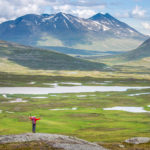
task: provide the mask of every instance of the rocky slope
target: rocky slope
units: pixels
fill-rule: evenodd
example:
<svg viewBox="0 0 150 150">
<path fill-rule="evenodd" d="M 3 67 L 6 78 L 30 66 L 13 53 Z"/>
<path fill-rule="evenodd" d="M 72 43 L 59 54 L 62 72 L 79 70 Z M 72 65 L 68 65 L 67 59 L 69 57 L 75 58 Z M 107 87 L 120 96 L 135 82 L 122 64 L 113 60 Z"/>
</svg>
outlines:
<svg viewBox="0 0 150 150">
<path fill-rule="evenodd" d="M 28 134 L 12 135 L 6 135 L 0 136 L 0 144 L 13 143 L 18 142 L 22 142 L 39 141 L 45 141 L 47 142 L 54 148 L 62 149 L 67 150 L 107 150 L 101 146 L 97 145 L 98 144 L 88 142 L 77 138 L 61 135 L 52 134 L 38 133 L 32 134 L 34 133 L 26 133 Z"/>
</svg>

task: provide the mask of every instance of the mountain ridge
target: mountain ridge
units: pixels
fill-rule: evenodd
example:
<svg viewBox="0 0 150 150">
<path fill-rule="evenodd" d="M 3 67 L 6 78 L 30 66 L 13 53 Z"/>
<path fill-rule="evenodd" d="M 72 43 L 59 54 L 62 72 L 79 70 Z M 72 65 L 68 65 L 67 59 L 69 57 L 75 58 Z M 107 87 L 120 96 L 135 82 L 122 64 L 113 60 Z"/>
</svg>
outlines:
<svg viewBox="0 0 150 150">
<path fill-rule="evenodd" d="M 15 19 L 10 21 L 4 22 L 0 24 L 0 39 L 19 43 L 34 46 L 59 46 L 70 47 L 80 49 L 90 49 L 102 51 L 108 49 L 106 50 L 112 51 L 113 49 L 122 48 L 128 44 L 124 43 L 124 39 L 135 40 L 134 42 L 130 43 L 128 47 L 133 47 L 130 45 L 137 45 L 138 41 L 144 41 L 147 37 L 134 29 L 128 25 L 118 20 L 109 14 L 108 13 L 104 14 L 96 14 L 102 16 L 98 20 L 93 17 L 85 19 L 81 18 L 68 14 L 60 12 L 55 14 L 43 14 L 39 15 L 33 14 L 28 14 Z M 118 40 L 118 41 L 122 39 L 122 45 L 120 45 L 120 41 L 112 46 L 109 43 L 111 38 Z M 108 40 L 107 44 L 102 44 L 104 40 Z"/>
</svg>

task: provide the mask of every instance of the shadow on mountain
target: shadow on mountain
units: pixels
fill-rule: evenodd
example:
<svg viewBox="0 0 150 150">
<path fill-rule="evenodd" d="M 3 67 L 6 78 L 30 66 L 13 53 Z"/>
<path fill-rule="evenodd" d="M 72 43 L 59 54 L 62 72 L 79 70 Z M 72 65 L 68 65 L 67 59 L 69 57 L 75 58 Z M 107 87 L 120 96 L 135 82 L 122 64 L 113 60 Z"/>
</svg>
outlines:
<svg viewBox="0 0 150 150">
<path fill-rule="evenodd" d="M 63 54 L 48 50 L 47 50 L 20 45 L 13 43 L 6 42 L 4 41 L 0 41 L 0 58 L 7 58 L 7 59 L 25 67 L 27 67 L 33 69 L 52 70 L 102 70 L 105 66 L 104 64 L 92 62 L 85 60 L 81 60 L 83 59 L 76 58 Z"/>
<path fill-rule="evenodd" d="M 39 51 L 32 50 L 34 51 L 24 55 L 20 54 L 18 54 L 8 59 L 16 63 L 25 67 L 27 67 L 33 69 L 51 70 L 103 70 L 101 69 L 105 66 L 103 64 L 90 62 L 88 61 L 63 55 L 64 54 L 51 53 L 44 51 L 40 52 L 42 53 L 41 55 Z M 32 56 L 31 54 L 32 52 Z"/>
</svg>

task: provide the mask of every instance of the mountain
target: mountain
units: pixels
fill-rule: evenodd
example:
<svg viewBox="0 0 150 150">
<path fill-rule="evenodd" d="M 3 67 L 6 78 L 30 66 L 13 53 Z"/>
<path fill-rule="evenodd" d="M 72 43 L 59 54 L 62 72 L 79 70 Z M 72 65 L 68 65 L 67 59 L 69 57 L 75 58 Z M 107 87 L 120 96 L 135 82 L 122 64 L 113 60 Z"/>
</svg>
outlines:
<svg viewBox="0 0 150 150">
<path fill-rule="evenodd" d="M 134 50 L 127 52 L 120 56 L 125 60 L 129 61 L 138 60 L 146 57 L 150 57 L 150 38 L 143 43 L 137 48 Z"/>
<path fill-rule="evenodd" d="M 128 65 L 129 62 L 133 64 L 132 65 L 136 66 L 135 65 L 141 66 L 139 65 L 148 66 L 149 66 L 150 56 L 150 38 L 144 42 L 139 46 L 135 49 L 128 52 L 125 52 L 121 54 L 115 55 L 102 56 L 98 56 L 88 57 L 88 60 L 95 60 L 97 62 L 102 61 L 100 62 L 104 62 L 108 64 L 117 64 L 121 63 L 121 64 L 123 63 L 124 65 L 124 63 Z"/>
<path fill-rule="evenodd" d="M 49 70 L 100 70 L 104 69 L 106 65 L 105 65 L 101 63 L 96 63 L 85 60 L 84 60 L 77 58 L 76 58 L 63 54 L 48 50 L 41 49 L 32 47 L 20 45 L 17 44 L 4 41 L 0 41 L 0 59 L 1 63 L 5 60 L 6 60 L 11 64 L 17 64 L 28 68 L 38 70 L 36 69 Z"/>
<path fill-rule="evenodd" d="M 140 33 L 133 28 L 128 25 L 127 24 L 120 21 L 115 18 L 109 14 L 107 13 L 103 15 L 104 14 L 99 13 L 90 18 L 88 19 L 92 19 L 91 20 L 99 22 L 102 27 L 102 31 L 105 31 L 105 34 L 108 34 L 107 37 L 108 35 L 111 36 L 120 38 L 125 37 L 141 39 L 145 36 L 144 35 Z"/>
<path fill-rule="evenodd" d="M 67 14 L 61 12 L 56 14 L 41 14 L 43 15 L 30 14 L 17 18 L 18 19 L 8 21 L 0 24 L 0 39 L 5 40 L 11 41 L 19 43 L 24 44 L 35 46 L 52 46 L 67 47 L 71 48 L 91 50 L 106 51 L 114 51 L 129 50 L 136 47 L 139 43 L 147 38 L 147 37 L 126 24 L 116 19 L 109 14 L 97 14 L 90 18 L 86 19 L 81 18 L 68 14 Z"/>
</svg>

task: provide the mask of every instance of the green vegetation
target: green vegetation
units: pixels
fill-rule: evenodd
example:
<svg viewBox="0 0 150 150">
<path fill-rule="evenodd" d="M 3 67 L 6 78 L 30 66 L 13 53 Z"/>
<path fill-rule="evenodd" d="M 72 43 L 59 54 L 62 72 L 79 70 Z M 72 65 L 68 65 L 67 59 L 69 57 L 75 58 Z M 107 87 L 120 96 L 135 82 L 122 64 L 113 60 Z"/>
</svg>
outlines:
<svg viewBox="0 0 150 150">
<path fill-rule="evenodd" d="M 63 43 L 65 37 L 62 37 L 61 40 L 58 39 L 54 37 L 50 36 L 45 36 L 45 35 L 37 42 L 37 46 L 58 46 L 65 47 L 69 45 L 68 43 L 74 42 L 73 43 L 75 44 L 70 45 L 70 48 L 80 49 L 89 50 L 104 51 L 128 51 L 134 49 L 134 48 L 139 46 L 143 41 L 142 40 L 130 39 L 122 38 L 124 39 L 114 38 L 100 39 L 100 37 L 93 36 L 86 34 L 86 36 L 85 37 L 81 39 L 82 35 L 77 38 L 76 40 L 78 39 L 78 41 L 73 41 L 69 40 L 67 44 L 65 42 Z"/>
<path fill-rule="evenodd" d="M 42 142 L 40 141 L 36 142 L 38 141 L 34 141 L 32 142 L 28 142 L 16 143 L 4 144 L 0 144 L 0 149 L 5 150 L 36 150 L 34 149 L 39 150 L 63 150 L 61 149 L 52 148 L 49 143 L 42 141 Z M 149 150 L 150 146 L 150 143 L 144 144 L 140 144 L 136 145 L 121 143 L 99 143 L 100 145 L 105 147 L 106 148 L 113 150 Z M 120 145 L 124 145 L 124 148 L 120 147 Z"/>
<path fill-rule="evenodd" d="M 74 136 L 90 141 L 97 142 L 101 141 L 110 143 L 111 142 L 121 142 L 129 138 L 137 136 L 143 136 L 150 137 L 149 127 L 150 119 L 150 113 L 132 113 L 121 111 L 107 111 L 102 109 L 104 108 L 118 106 L 131 106 L 144 107 L 145 109 L 150 111 L 150 108 L 146 106 L 150 105 L 150 95 L 148 94 L 137 96 L 129 96 L 129 94 L 144 93 L 149 93 L 150 89 L 146 89 L 142 90 L 129 90 L 125 92 L 106 92 L 84 93 L 57 94 L 39 95 L 14 95 L 8 94 L 6 98 L 0 95 L 0 110 L 3 110 L 0 114 L 1 121 L 0 126 L 0 135 L 11 134 L 16 134 L 30 132 L 31 130 L 31 123 L 28 118 L 29 114 L 34 115 L 42 118 L 37 124 L 37 132 L 48 133 L 55 133 Z M 42 86 L 42 83 L 51 83 L 58 82 L 62 86 L 61 82 L 65 81 L 66 82 L 80 82 L 84 85 L 95 85 L 100 82 L 105 81 L 109 81 L 104 78 L 89 78 L 91 77 L 83 78 L 63 77 L 33 76 L 24 76 L 5 74 L 1 74 L 0 82 L 4 87 L 4 83 L 10 83 L 9 87 L 10 86 L 23 86 L 27 86 L 26 83 L 33 81 L 38 82 L 33 85 L 28 86 Z M 149 80 L 128 79 L 113 79 L 106 85 L 143 86 L 148 86 L 150 82 Z M 17 98 L 21 98 L 29 102 L 23 103 L 10 103 L 8 102 Z M 52 109 L 64 109 L 68 107 L 68 110 L 49 110 Z M 32 98 L 37 96 L 39 97 L 43 96 L 48 98 Z M 70 110 L 73 108 L 77 108 L 77 110 Z M 78 96 L 80 95 L 84 95 L 83 97 Z"/>
<path fill-rule="evenodd" d="M 142 79 L 131 78 L 127 76 L 123 75 L 121 79 L 116 77 L 112 78 L 112 76 L 108 77 L 106 76 L 109 74 L 104 74 L 101 76 L 100 77 L 100 72 L 98 72 L 99 78 L 97 77 L 98 76 L 94 77 L 94 72 L 90 74 L 87 73 L 89 72 L 76 72 L 78 73 L 74 75 L 76 76 L 69 76 L 69 71 L 67 76 L 67 73 L 66 76 L 62 76 L 61 72 L 57 74 L 53 75 L 53 73 L 50 77 L 50 75 L 25 75 L 13 74 L 1 72 L 0 75 L 0 87 L 20 87 L 18 86 L 25 87 L 48 87 L 51 85 L 42 84 L 45 83 L 57 83 L 60 85 L 64 85 L 60 82 L 78 82 L 83 84 L 84 85 L 92 85 L 96 86 L 103 85 L 104 81 L 108 81 L 108 82 L 105 86 L 145 86 L 149 86 L 150 84 L 149 75 L 147 80 L 145 77 L 145 79 L 141 78 Z M 32 82 L 35 82 L 33 85 Z M 89 76 L 85 76 L 88 75 L 90 75 Z M 98 83 L 100 84 L 95 84 Z M 92 76 L 93 74 L 93 78 Z M 145 74 L 144 76 L 146 76 Z M 124 70 L 125 72 L 125 69 Z M 121 74 L 120 75 L 121 77 Z M 91 75 L 91 78 L 90 76 Z M 136 75 L 135 76 L 136 78 Z"/>
<path fill-rule="evenodd" d="M 124 60 L 129 61 L 137 60 L 141 59 L 145 57 L 150 57 L 150 39 L 147 40 L 136 49 L 127 53 L 123 55 L 122 54 L 122 58 L 124 58 Z"/>
<path fill-rule="evenodd" d="M 92 57 L 90 58 L 89 56 L 89 59 L 94 60 L 96 59 L 98 63 L 100 61 L 106 63 L 113 65 L 111 64 L 121 64 L 125 65 L 132 64 L 129 66 L 134 66 L 136 63 L 140 65 L 141 63 L 144 67 L 145 66 L 144 63 L 145 62 L 144 59 L 146 59 L 150 57 L 150 39 L 148 39 L 137 48 L 128 52 L 118 55 L 106 56 L 104 58 L 100 57 Z"/>
<path fill-rule="evenodd" d="M 97 55 L 95 56 L 100 55 L 104 55 L 113 54 L 117 54 L 120 52 L 112 52 L 114 51 L 110 52 L 112 51 L 108 52 L 110 51 L 107 52 L 93 51 L 94 50 L 90 51 L 92 50 L 87 50 L 77 49 L 65 47 L 55 46 L 41 46 L 41 48 L 50 50 L 54 50 L 58 52 L 60 52 L 64 54 L 75 55 L 73 56 L 78 56 L 78 57 L 82 55 L 84 56 L 85 54 L 85 56 L 92 55 Z"/>
<path fill-rule="evenodd" d="M 100 63 L 90 62 L 86 60 L 81 60 L 83 59 L 76 58 L 63 54 L 48 50 L 46 50 L 30 47 L 23 46 L 12 43 L 9 43 L 4 41 L 0 41 L 0 59 L 4 61 L 2 62 L 8 64 L 7 63 L 15 64 L 32 69 L 39 70 L 39 69 L 48 70 L 102 70 L 106 65 Z M 9 61 L 6 63 L 6 61 L 7 60 Z"/>
<path fill-rule="evenodd" d="M 60 150 L 62 149 L 52 148 L 49 143 L 41 141 L 34 141 L 32 142 L 28 142 L 16 143 L 4 144 L 0 144 L 0 149 L 3 150 L 36 150 L 34 149 L 39 150 L 48 150 L 46 149 L 51 150 Z"/>
<path fill-rule="evenodd" d="M 100 143 L 100 145 L 102 145 L 106 148 L 113 150 L 149 150 L 150 148 L 150 143 L 142 144 L 136 144 L 138 145 L 132 144 L 128 144 L 121 142 L 123 143 L 107 143 L 103 144 L 105 143 Z M 122 146 L 124 147 L 121 147 Z"/>
<path fill-rule="evenodd" d="M 105 40 L 101 40 L 101 41 L 97 39 L 92 38 L 94 37 L 89 37 L 89 43 L 79 44 L 75 45 L 75 48 L 90 50 L 108 51 L 112 50 L 115 51 L 128 51 L 138 46 L 139 46 L 139 44 L 143 41 L 131 39 L 127 39 L 123 38 L 125 39 L 110 38 Z"/>
<path fill-rule="evenodd" d="M 104 142 L 100 144 L 111 149 L 120 150 L 118 144 L 124 144 L 125 146 L 124 150 L 129 150 L 136 149 L 141 150 L 143 149 L 148 150 L 149 144 L 143 144 L 136 146 L 121 143 L 126 139 L 137 136 L 146 137 L 150 137 L 150 113 L 133 113 L 122 111 L 112 111 L 102 110 L 106 108 L 118 106 L 122 106 L 143 107 L 145 110 L 150 111 L 150 94 L 146 94 L 131 96 L 128 94 L 150 93 L 150 89 L 145 89 L 143 90 L 129 90 L 125 92 L 105 92 L 83 93 L 58 94 L 36 95 L 17 95 L 7 94 L 7 99 L 4 95 L 0 95 L 0 110 L 3 110 L 0 114 L 0 135 L 25 133 L 27 132 L 31 132 L 31 121 L 27 118 L 30 114 L 42 118 L 37 124 L 37 132 L 50 133 L 55 133 L 74 136 L 93 142 Z M 13 46 L 5 43 L 1 43 L 0 52 L 1 56 L 0 79 L 0 86 L 7 87 L 52 87 L 43 83 L 56 83 L 60 86 L 67 85 L 63 82 L 75 82 L 82 83 L 82 85 L 92 85 L 96 86 L 100 85 L 104 86 L 150 86 L 150 68 L 149 64 L 150 60 L 149 57 L 144 58 L 141 60 L 137 60 L 133 62 L 122 62 L 113 58 L 108 60 L 102 60 L 110 66 L 110 70 L 96 71 L 84 71 L 74 70 L 75 68 L 70 69 L 70 71 L 65 68 L 61 70 L 57 70 L 57 62 L 54 70 L 49 70 L 52 68 L 46 68 L 45 62 L 41 63 L 39 68 L 35 67 L 36 62 L 41 62 L 48 57 L 51 52 L 53 57 L 57 54 L 67 60 L 74 59 L 74 58 L 54 52 L 44 51 L 40 49 L 36 50 L 30 47 L 27 49 L 26 47 L 18 45 Z M 16 100 L 18 97 L 28 101 L 25 103 L 8 103 L 12 100 Z M 28 56 L 30 60 L 34 59 L 34 63 L 31 61 L 27 62 L 28 59 L 19 59 L 28 54 L 33 54 Z M 13 145 L 0 145 L 0 146 L 8 148 Z M 34 144 L 38 144 L 33 142 L 34 143 L 28 143 L 31 149 Z M 44 147 L 48 146 L 44 143 L 41 143 Z M 45 98 L 33 98 L 35 97 L 47 97 Z M 77 110 L 70 110 L 73 108 L 77 108 Z M 51 109 L 62 109 L 60 110 L 49 110 Z M 39 56 L 42 52 L 44 56 Z M 90 65 L 87 64 L 89 69 Z M 40 145 L 36 146 L 40 148 Z M 67 61 L 66 65 L 68 65 Z M 23 145 L 27 143 L 23 143 Z"/>
</svg>

